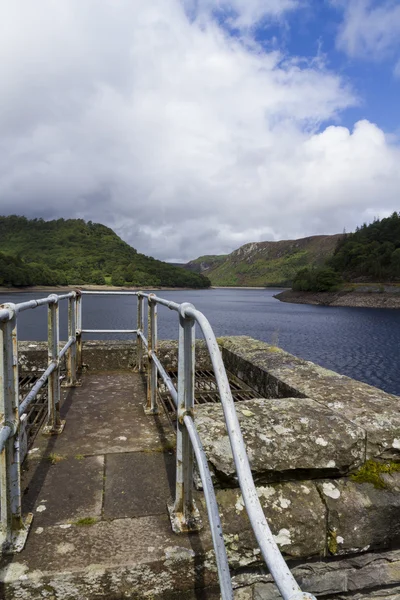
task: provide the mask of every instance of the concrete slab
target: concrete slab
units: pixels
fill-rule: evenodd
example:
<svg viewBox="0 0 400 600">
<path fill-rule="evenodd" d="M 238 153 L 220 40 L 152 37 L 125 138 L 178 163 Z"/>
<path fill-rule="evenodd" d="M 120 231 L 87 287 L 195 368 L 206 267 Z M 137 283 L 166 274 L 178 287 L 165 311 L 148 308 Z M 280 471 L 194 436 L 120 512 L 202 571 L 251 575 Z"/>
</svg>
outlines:
<svg viewBox="0 0 400 600">
<path fill-rule="evenodd" d="M 106 457 L 104 511 L 104 518 L 139 517 L 149 515 L 167 514 L 167 500 L 174 494 L 175 476 L 175 455 L 171 453 L 151 453 L 135 452 L 137 453 L 111 454 Z"/>
<path fill-rule="evenodd" d="M 25 473 L 22 481 L 24 490 L 23 503 L 23 513 L 33 512 L 35 527 L 66 523 L 72 523 L 84 518 L 100 518 L 102 509 L 104 474 L 104 456 L 99 456 L 83 458 L 65 457 L 54 454 L 51 458 L 52 462 L 46 458 L 31 464 L 29 469 Z"/>
<path fill-rule="evenodd" d="M 160 598 L 167 594 L 185 592 L 218 584 L 216 567 L 211 549 L 211 540 L 208 534 L 177 535 L 172 533 L 169 519 L 166 515 L 131 519 L 118 519 L 111 521 L 102 521 L 90 526 L 72 526 L 66 529 L 59 526 L 40 528 L 34 526 L 25 549 L 10 561 L 4 559 L 0 564 L 0 579 L 3 583 L 3 597 L 24 600 L 40 600 L 44 597 L 71 600 L 75 598 L 103 598 L 109 600 L 116 600 L 120 598 Z"/>
<path fill-rule="evenodd" d="M 143 378 L 135 373 L 115 373 L 84 375 L 82 387 L 72 389 L 62 407 L 62 418 L 66 420 L 65 428 L 62 434 L 56 438 L 37 438 L 34 445 L 37 450 L 35 455 L 47 455 L 52 452 L 67 456 L 106 454 L 111 453 L 141 451 L 162 451 L 174 447 L 176 437 L 164 413 L 154 416 L 145 416 L 143 406 L 146 396 Z"/>
</svg>

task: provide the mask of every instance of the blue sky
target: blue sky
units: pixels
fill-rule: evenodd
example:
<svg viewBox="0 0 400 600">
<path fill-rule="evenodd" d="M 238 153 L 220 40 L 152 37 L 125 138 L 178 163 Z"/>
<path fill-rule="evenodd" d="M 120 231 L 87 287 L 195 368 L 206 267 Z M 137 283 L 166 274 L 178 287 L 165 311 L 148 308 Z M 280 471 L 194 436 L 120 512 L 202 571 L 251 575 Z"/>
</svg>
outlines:
<svg viewBox="0 0 400 600">
<path fill-rule="evenodd" d="M 400 209 L 400 0 L 136 0 L 45 0 L 0 2 L 0 213 L 46 218 L 77 217 L 109 225 L 138 250 L 161 259 L 186 261 L 200 255 L 227 253 L 248 242 L 285 239 L 354 230 L 357 225 Z"/>
<path fill-rule="evenodd" d="M 271 47 L 271 38 L 276 38 L 275 46 L 289 56 L 312 58 L 321 55 L 327 67 L 348 80 L 359 100 L 358 105 L 345 110 L 341 113 L 340 122 L 350 128 L 356 120 L 367 119 L 376 123 L 387 132 L 400 132 L 400 73 L 396 77 L 394 71 L 396 62 L 400 60 L 400 1 L 360 2 L 370 14 L 378 7 L 392 11 L 399 7 L 397 31 L 399 40 L 394 40 L 383 56 L 363 56 L 361 52 L 350 56 L 337 42 L 344 25 L 345 13 L 340 5 L 327 0 L 315 0 L 299 4 L 298 10 L 294 10 L 285 16 L 285 20 L 278 23 L 268 22 L 256 27 L 256 39 L 266 48 Z M 360 22 L 360 28 L 364 25 Z"/>
</svg>

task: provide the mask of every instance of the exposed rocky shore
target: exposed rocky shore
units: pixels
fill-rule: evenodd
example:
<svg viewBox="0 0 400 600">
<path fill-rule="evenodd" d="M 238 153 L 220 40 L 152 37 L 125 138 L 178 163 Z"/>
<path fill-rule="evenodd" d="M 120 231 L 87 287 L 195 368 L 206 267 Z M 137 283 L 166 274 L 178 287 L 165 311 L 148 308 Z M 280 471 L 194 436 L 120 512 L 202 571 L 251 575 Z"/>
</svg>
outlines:
<svg viewBox="0 0 400 600">
<path fill-rule="evenodd" d="M 331 306 L 359 307 L 376 308 L 392 308 L 400 309 L 400 290 L 394 286 L 387 286 L 391 289 L 378 290 L 368 289 L 363 291 L 345 290 L 334 292 L 321 292 L 317 293 L 311 292 L 302 292 L 290 290 L 286 290 L 274 296 L 276 298 L 281 301 L 294 303 Z"/>
</svg>

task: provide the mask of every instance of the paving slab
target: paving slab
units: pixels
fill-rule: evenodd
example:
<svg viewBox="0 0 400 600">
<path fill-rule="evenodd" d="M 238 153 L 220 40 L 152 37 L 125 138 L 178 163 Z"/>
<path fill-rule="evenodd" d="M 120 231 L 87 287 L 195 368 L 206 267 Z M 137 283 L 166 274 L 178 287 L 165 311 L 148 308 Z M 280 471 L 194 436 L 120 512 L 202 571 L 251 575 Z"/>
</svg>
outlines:
<svg viewBox="0 0 400 600">
<path fill-rule="evenodd" d="M 111 454 L 106 457 L 104 512 L 104 518 L 139 517 L 149 515 L 167 514 L 167 502 L 174 492 L 175 478 L 175 455 L 171 453 L 151 453 L 135 452 L 137 453 Z"/>
<path fill-rule="evenodd" d="M 65 458 L 55 454 L 52 458 L 54 464 L 47 458 L 31 463 L 30 468 L 25 472 L 22 482 L 24 491 L 23 500 L 23 513 L 33 512 L 35 526 L 45 526 L 64 523 L 72 523 L 85 518 L 100 518 L 102 509 L 104 476 L 104 457 L 100 456 L 81 458 Z"/>
<path fill-rule="evenodd" d="M 99 522 L 90 526 L 82 526 L 33 528 L 25 548 L 20 554 L 9 561 L 3 559 L 0 565 L 0 579 L 3 583 L 3 598 L 17 598 L 21 600 L 41 600 L 45 597 L 67 600 L 93 598 L 103 598 L 108 600 L 164 597 L 165 593 L 187 592 L 194 589 L 217 585 L 218 581 L 210 537 L 206 530 L 202 535 L 177 535 L 172 532 L 168 516 L 154 516 L 131 519 L 119 519 Z"/>
<path fill-rule="evenodd" d="M 89 455 L 139 451 L 161 451 L 174 447 L 175 436 L 167 418 L 160 410 L 160 415 L 150 416 L 144 414 L 143 405 L 146 398 L 144 379 L 137 374 L 124 372 L 116 373 L 84 375 L 82 387 L 72 389 L 62 407 L 62 416 L 66 421 L 63 433 L 56 437 L 47 438 L 38 435 L 33 448 L 37 455 L 45 455 L 54 452 L 65 456 L 78 454 Z"/>
</svg>

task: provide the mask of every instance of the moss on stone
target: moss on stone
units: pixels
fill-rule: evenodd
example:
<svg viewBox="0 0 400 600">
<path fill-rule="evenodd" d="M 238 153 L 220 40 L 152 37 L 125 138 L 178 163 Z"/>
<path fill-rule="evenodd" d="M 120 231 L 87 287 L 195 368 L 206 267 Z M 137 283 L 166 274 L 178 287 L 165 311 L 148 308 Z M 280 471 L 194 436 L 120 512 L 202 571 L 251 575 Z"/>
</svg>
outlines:
<svg viewBox="0 0 400 600">
<path fill-rule="evenodd" d="M 328 533 L 328 549 L 330 553 L 330 554 L 335 555 L 337 552 L 338 547 L 337 538 L 337 533 L 335 529 L 331 529 Z"/>
<path fill-rule="evenodd" d="M 351 480 L 357 483 L 372 483 L 376 489 L 386 489 L 386 484 L 382 476 L 383 474 L 387 474 L 391 475 L 392 473 L 400 471 L 400 463 L 390 462 L 383 463 L 372 460 L 368 460 L 358 471 L 350 476 Z"/>
<path fill-rule="evenodd" d="M 97 519 L 93 517 L 84 517 L 86 518 L 82 518 L 76 521 L 74 524 L 78 526 L 87 526 L 94 525 L 96 522 L 97 524 Z"/>
</svg>

